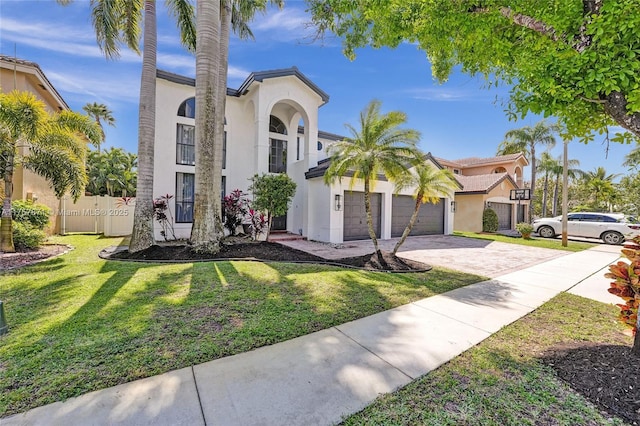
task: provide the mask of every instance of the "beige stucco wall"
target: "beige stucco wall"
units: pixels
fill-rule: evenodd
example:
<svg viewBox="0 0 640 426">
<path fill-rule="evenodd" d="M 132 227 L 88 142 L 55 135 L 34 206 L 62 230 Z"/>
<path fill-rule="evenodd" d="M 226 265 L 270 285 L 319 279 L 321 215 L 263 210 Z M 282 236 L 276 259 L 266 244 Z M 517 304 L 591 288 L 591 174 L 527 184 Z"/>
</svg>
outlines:
<svg viewBox="0 0 640 426">
<path fill-rule="evenodd" d="M 13 181 L 14 185 L 13 199 L 27 199 L 29 193 L 36 196 L 37 202 L 48 206 L 52 211 L 50 225 L 45 229 L 49 233 L 57 233 L 60 229 L 59 209 L 60 203 L 47 180 L 19 166 L 15 168 Z M 44 83 L 39 79 L 37 71 L 32 68 L 17 64 L 15 75 L 13 67 L 7 68 L 7 64 L 3 63 L 0 69 L 0 91 L 9 92 L 15 89 L 22 91 L 27 91 L 35 94 L 37 98 L 44 102 L 47 109 L 50 113 L 56 112 L 62 109 L 66 109 L 50 91 L 43 89 L 40 85 Z M 21 148 L 19 153 L 23 154 L 25 148 Z"/>
<path fill-rule="evenodd" d="M 462 193 L 456 194 L 456 211 L 454 225 L 454 230 L 458 231 L 473 232 L 482 232 L 482 213 L 487 202 L 504 203 L 513 205 L 511 222 L 514 229 L 517 222 L 517 208 L 518 202 L 509 199 L 511 189 L 515 189 L 513 185 L 507 181 L 503 181 L 487 194 L 466 194 Z M 522 201 L 520 203 L 525 205 L 525 219 L 527 216 L 528 202 Z"/>
</svg>

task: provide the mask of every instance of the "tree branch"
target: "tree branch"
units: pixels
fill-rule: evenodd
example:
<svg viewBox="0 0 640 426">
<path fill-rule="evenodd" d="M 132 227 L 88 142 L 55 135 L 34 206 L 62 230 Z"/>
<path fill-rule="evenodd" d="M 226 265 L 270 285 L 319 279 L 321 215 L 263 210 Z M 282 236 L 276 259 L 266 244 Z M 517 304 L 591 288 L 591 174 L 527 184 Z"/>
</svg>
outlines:
<svg viewBox="0 0 640 426">
<path fill-rule="evenodd" d="M 564 37 L 558 36 L 554 27 L 532 17 L 522 14 L 513 12 L 511 8 L 507 7 L 501 7 L 499 11 L 505 17 L 513 22 L 517 25 L 527 28 L 539 33 L 547 36 L 554 41 L 564 40 Z"/>
</svg>

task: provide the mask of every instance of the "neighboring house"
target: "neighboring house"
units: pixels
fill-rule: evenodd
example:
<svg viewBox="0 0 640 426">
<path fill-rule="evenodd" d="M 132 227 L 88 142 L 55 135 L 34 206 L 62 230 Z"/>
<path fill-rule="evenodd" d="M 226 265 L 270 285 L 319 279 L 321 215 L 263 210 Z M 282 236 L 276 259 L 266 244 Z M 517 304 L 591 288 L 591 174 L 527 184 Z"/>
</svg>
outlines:
<svg viewBox="0 0 640 426">
<path fill-rule="evenodd" d="M 47 109 L 50 113 L 70 109 L 61 96 L 53 86 L 36 63 L 20 59 L 15 59 L 8 56 L 0 55 L 0 90 L 5 93 L 15 90 L 32 92 L 45 103 Z M 13 183 L 13 200 L 35 200 L 39 203 L 47 205 L 54 213 L 50 226 L 47 230 L 51 233 L 60 232 L 61 218 L 56 214 L 60 209 L 60 202 L 46 179 L 19 166 L 14 170 Z M 24 146 L 19 148 L 23 152 L 28 148 Z"/>
<path fill-rule="evenodd" d="M 510 200 L 510 190 L 524 188 L 523 177 L 523 168 L 529 164 L 526 157 L 520 153 L 487 158 L 469 158 L 452 161 L 442 159 L 438 159 L 439 163 L 453 172 L 463 188 L 455 194 L 456 209 L 454 229 L 459 231 L 482 232 L 482 211 L 488 206 L 497 212 L 499 220 L 499 230 L 515 229 L 516 223 L 523 222 L 528 215 L 529 201 Z"/>
<path fill-rule="evenodd" d="M 249 179 L 256 173 L 287 173 L 298 186 L 287 214 L 274 221 L 274 230 L 285 230 L 318 241 L 341 243 L 346 240 L 369 239 L 364 211 L 363 184 L 357 181 L 352 188 L 348 177 L 328 187 L 322 179 L 328 165 L 326 147 L 343 137 L 318 130 L 318 110 L 330 97 L 296 68 L 292 68 L 251 73 L 238 89 L 227 89 L 222 189 L 223 195 L 237 188 L 246 192 L 250 184 Z M 154 167 L 154 194 L 158 196 L 169 193 L 174 195 L 175 232 L 178 238 L 189 238 L 193 216 L 195 156 L 195 83 L 194 79 L 158 70 L 157 75 L 157 89 L 156 133 Z M 393 194 L 393 185 L 382 176 L 373 186 L 372 208 L 376 232 L 383 239 L 400 236 L 409 220 L 414 204 L 410 191 L 397 195 Z M 448 198 L 435 205 L 427 203 L 421 207 L 420 216 L 411 235 L 453 233 L 452 201 Z M 426 161 L 431 161 L 435 167 L 441 167 L 435 159 L 429 155 Z M 156 238 L 161 240 L 160 227 L 156 225 Z"/>
</svg>

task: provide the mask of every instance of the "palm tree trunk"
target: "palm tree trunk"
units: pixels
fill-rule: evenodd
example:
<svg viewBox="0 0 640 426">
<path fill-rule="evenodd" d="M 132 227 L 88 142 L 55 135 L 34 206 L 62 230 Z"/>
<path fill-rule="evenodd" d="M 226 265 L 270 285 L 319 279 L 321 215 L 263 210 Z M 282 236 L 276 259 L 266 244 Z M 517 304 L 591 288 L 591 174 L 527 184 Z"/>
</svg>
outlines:
<svg viewBox="0 0 640 426">
<path fill-rule="evenodd" d="M 369 178 L 365 176 L 364 183 L 364 192 L 365 210 L 367 218 L 367 222 L 369 234 L 374 246 L 374 250 L 380 262 L 382 263 L 382 257 L 378 246 L 378 242 L 373 225 L 373 221 L 372 216 L 370 198 L 370 185 Z"/>
<path fill-rule="evenodd" d="M 419 210 L 421 206 L 424 193 L 420 191 L 417 195 L 415 204 L 414 211 L 407 226 L 404 231 L 400 239 L 395 246 L 392 252 L 395 256 L 400 247 L 405 241 L 409 235 L 413 227 L 418 216 Z"/>
<path fill-rule="evenodd" d="M 557 216 L 558 197 L 559 193 L 560 176 L 559 173 L 556 177 L 555 185 L 554 190 L 553 200 L 552 215 L 553 217 Z"/>
<path fill-rule="evenodd" d="M 542 217 L 546 217 L 547 209 L 548 188 L 548 176 L 549 178 L 548 171 L 545 175 L 543 187 L 542 211 Z"/>
<path fill-rule="evenodd" d="M 11 209 L 13 190 L 13 167 L 14 157 L 10 152 L 5 152 L 7 159 L 4 177 L 4 197 L 2 206 L 2 210 L 0 222 L 0 251 L 8 253 L 11 252 L 15 252 L 15 249 L 12 236 L 12 213 Z"/>
<path fill-rule="evenodd" d="M 153 216 L 154 211 L 153 204 L 154 158 L 156 89 L 156 73 L 157 39 L 155 0 L 145 0 L 144 8 L 143 61 L 141 80 L 139 117 L 138 154 L 138 175 L 133 230 L 129 250 L 133 252 L 144 250 L 154 244 Z"/>
<path fill-rule="evenodd" d="M 220 1 L 208 1 L 198 0 L 197 6 L 196 77 L 196 138 L 195 151 L 196 165 L 193 226 L 191 233 L 191 241 L 197 252 L 218 253 L 222 231 L 220 213 L 221 159 L 216 154 L 216 126 L 218 103 L 216 99 L 218 95 L 220 50 L 221 52 L 220 37 Z"/>
<path fill-rule="evenodd" d="M 533 206 L 533 202 L 535 198 L 536 174 L 536 163 L 535 150 L 535 146 L 532 142 L 530 145 L 531 169 L 531 177 L 530 190 L 531 198 L 530 205 Z M 530 209 L 530 222 L 533 222 L 532 212 Z"/>
</svg>

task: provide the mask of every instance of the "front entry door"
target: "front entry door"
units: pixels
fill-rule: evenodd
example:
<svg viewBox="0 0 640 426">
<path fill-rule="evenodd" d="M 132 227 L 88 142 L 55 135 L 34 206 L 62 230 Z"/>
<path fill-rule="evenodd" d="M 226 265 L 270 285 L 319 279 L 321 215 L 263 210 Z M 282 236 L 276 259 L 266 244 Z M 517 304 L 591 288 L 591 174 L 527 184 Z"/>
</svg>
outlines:
<svg viewBox="0 0 640 426">
<path fill-rule="evenodd" d="M 287 227 L 287 216 L 285 213 L 285 215 L 273 217 L 272 220 L 272 225 L 271 230 L 274 231 L 286 231 Z"/>
</svg>

